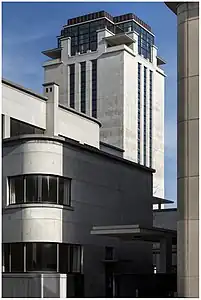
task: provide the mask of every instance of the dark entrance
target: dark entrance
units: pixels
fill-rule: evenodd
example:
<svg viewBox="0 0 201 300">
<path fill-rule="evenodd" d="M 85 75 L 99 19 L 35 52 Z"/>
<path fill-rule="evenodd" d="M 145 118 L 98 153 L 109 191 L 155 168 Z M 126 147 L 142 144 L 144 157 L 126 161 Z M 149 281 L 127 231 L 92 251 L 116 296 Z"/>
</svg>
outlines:
<svg viewBox="0 0 201 300">
<path fill-rule="evenodd" d="M 130 298 L 128 297 L 134 298 L 138 297 L 147 298 L 162 298 L 173 297 L 177 290 L 177 279 L 176 274 L 161 274 L 127 274 L 115 275 L 116 294 L 115 297 L 123 297 Z"/>
</svg>

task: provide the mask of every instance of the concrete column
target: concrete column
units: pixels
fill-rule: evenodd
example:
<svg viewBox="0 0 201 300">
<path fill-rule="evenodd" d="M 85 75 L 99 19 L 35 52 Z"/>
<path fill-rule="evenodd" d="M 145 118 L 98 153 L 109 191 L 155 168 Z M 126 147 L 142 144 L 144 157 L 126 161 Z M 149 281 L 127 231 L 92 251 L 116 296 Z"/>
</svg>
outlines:
<svg viewBox="0 0 201 300">
<path fill-rule="evenodd" d="M 199 101 L 199 11 L 199 2 L 186 2 L 180 3 L 167 3 L 167 5 L 173 12 L 177 14 L 178 26 L 178 117 L 177 121 L 178 137 L 178 151 L 177 155 L 178 167 L 178 205 L 179 217 L 177 229 L 178 231 L 177 253 L 178 297 L 199 297 L 199 186 Z"/>
<path fill-rule="evenodd" d="M 162 239 L 160 242 L 160 260 L 159 269 L 159 273 L 169 273 L 171 272 L 172 262 L 172 240 L 169 238 L 165 238 L 167 239 Z"/>
<path fill-rule="evenodd" d="M 55 83 L 45 83 L 44 85 L 43 83 L 44 89 L 44 94 L 48 99 L 46 105 L 46 129 L 45 134 L 51 136 L 56 136 L 58 135 L 57 130 L 57 113 L 59 102 L 59 86 Z"/>
<path fill-rule="evenodd" d="M 2 138 L 10 138 L 11 130 L 10 126 L 12 125 L 10 125 L 11 119 L 10 121 L 10 116 L 4 115 L 2 115 L 2 119 L 3 117 L 2 122 L 3 127 L 2 130 L 3 134 Z"/>
<path fill-rule="evenodd" d="M 69 37 L 65 37 L 67 38 L 62 38 L 61 41 L 61 49 L 62 47 L 61 54 L 61 60 L 64 62 L 69 59 L 68 58 L 70 55 L 71 57 L 71 38 Z"/>
</svg>

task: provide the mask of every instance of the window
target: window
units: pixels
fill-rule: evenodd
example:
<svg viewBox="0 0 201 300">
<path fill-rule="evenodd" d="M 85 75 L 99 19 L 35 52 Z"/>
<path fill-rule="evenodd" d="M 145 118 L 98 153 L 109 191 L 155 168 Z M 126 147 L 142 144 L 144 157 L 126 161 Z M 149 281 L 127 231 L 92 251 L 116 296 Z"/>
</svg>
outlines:
<svg viewBox="0 0 201 300">
<path fill-rule="evenodd" d="M 113 260 L 114 258 L 114 248 L 112 247 L 107 247 L 106 245 L 105 250 L 105 260 Z"/>
<path fill-rule="evenodd" d="M 16 272 L 39 271 L 52 271 L 66 274 L 69 273 L 81 273 L 81 265 L 82 247 L 79 245 L 68 244 L 60 243 L 62 244 L 52 243 L 43 243 L 37 242 L 31 243 L 19 243 L 3 244 L 3 256 L 2 263 L 4 267 L 3 270 L 5 272 Z"/>
<path fill-rule="evenodd" d="M 141 126 L 140 124 L 141 120 L 140 122 L 141 116 L 141 65 L 142 64 L 138 63 L 138 128 L 137 126 L 138 134 L 138 156 L 137 160 L 138 158 L 138 163 L 140 163 L 140 138 L 141 138 L 140 134 Z"/>
<path fill-rule="evenodd" d="M 149 122 L 150 120 L 149 127 L 149 143 L 150 147 L 149 152 L 149 164 L 151 169 L 152 165 L 152 93 L 153 93 L 152 89 L 153 81 L 152 83 L 153 79 L 153 73 L 150 69 L 150 89 L 149 93 L 150 97 L 149 101 L 150 103 L 149 102 L 150 112 L 150 118 Z"/>
<path fill-rule="evenodd" d="M 92 117 L 97 118 L 97 60 L 93 60 L 92 63 Z"/>
<path fill-rule="evenodd" d="M 28 175 L 26 178 L 26 197 L 25 202 L 31 203 L 35 203 L 39 202 L 40 198 L 39 197 L 38 180 L 38 179 L 36 175 Z"/>
<path fill-rule="evenodd" d="M 53 176 L 40 176 L 39 178 L 39 182 L 42 186 L 42 202 L 55 203 L 57 198 L 57 177 Z"/>
<path fill-rule="evenodd" d="M 39 203 L 37 202 L 48 203 L 66 205 L 71 206 L 71 180 L 67 178 L 49 175 L 43 175 L 33 174 L 31 175 L 24 175 L 12 177 L 9 178 L 9 183 L 10 195 L 9 204 L 32 203 Z"/>
<path fill-rule="evenodd" d="M 9 179 L 10 198 L 10 204 L 19 204 L 24 202 L 24 177 L 22 176 L 18 176 L 20 177 L 14 177 Z"/>
<path fill-rule="evenodd" d="M 81 112 L 86 113 L 86 62 L 83 62 L 79 65 L 81 65 Z"/>
<path fill-rule="evenodd" d="M 66 29 L 61 31 L 61 35 L 58 39 L 58 46 L 62 45 L 61 44 L 60 41 L 61 37 L 71 37 L 71 56 L 75 56 L 77 52 L 84 53 L 85 53 L 89 50 L 94 51 L 96 51 L 97 47 L 97 29 L 101 29 L 106 27 L 106 22 L 109 22 L 105 19 L 101 19 L 103 20 L 94 20 L 88 23 L 84 24 L 80 24 L 70 27 L 66 28 Z M 111 26 L 113 26 L 112 23 Z"/>
<path fill-rule="evenodd" d="M 66 205 L 70 205 L 71 203 L 70 204 L 71 196 L 71 183 L 70 179 L 68 179 L 60 177 L 59 180 L 59 204 Z"/>
<path fill-rule="evenodd" d="M 146 122 L 147 116 L 146 112 L 147 102 L 147 69 L 148 68 L 144 67 L 144 165 L 146 165 L 146 136 L 147 132 L 146 128 L 147 124 Z"/>
<path fill-rule="evenodd" d="M 27 271 L 57 271 L 57 244 L 55 243 L 27 243 L 26 248 L 26 261 Z"/>
<path fill-rule="evenodd" d="M 2 263 L 4 267 L 4 272 L 8 272 L 10 271 L 9 267 L 10 263 L 10 244 L 2 244 Z"/>
<path fill-rule="evenodd" d="M 11 129 L 10 127 L 11 133 L 11 137 L 16 136 L 27 134 L 44 134 L 44 129 L 39 128 L 37 127 L 24 122 L 22 122 L 18 120 L 11 118 Z"/>
<path fill-rule="evenodd" d="M 81 271 L 81 247 L 77 245 L 71 245 L 70 248 L 70 253 L 71 261 L 72 265 L 71 263 L 71 268 L 70 272 L 75 273 L 80 273 Z"/>
<path fill-rule="evenodd" d="M 24 244 L 22 243 L 13 243 L 9 246 L 11 246 L 11 272 L 24 272 Z"/>
<path fill-rule="evenodd" d="M 73 108 L 75 107 L 75 65 L 73 64 L 71 65 L 69 65 L 70 73 L 70 107 Z"/>
<path fill-rule="evenodd" d="M 70 267 L 70 249 L 68 244 L 60 244 L 59 247 L 59 271 L 64 274 L 69 273 Z"/>
</svg>

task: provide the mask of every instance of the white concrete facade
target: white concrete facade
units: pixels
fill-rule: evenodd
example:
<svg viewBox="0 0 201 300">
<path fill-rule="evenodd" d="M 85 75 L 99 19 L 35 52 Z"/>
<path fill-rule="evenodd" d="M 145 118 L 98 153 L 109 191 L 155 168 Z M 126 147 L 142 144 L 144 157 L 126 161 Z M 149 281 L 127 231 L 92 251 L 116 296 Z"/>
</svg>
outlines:
<svg viewBox="0 0 201 300">
<path fill-rule="evenodd" d="M 83 144 L 87 144 L 97 148 L 99 148 L 99 142 L 100 122 L 93 118 L 89 118 L 83 114 L 76 114 L 74 110 L 60 106 L 59 105 L 59 89 L 58 85 L 51 83 L 44 87 L 44 96 L 36 94 L 32 92 L 28 93 L 27 90 L 6 80 L 2 84 L 2 112 L 5 120 L 8 119 L 13 118 L 45 130 L 45 135 L 67 137 L 78 141 Z M 9 138 L 10 136 L 7 127 L 11 126 L 4 121 L 4 130 L 5 132 L 3 138 Z"/>
<path fill-rule="evenodd" d="M 101 122 L 100 137 L 101 141 L 124 150 L 123 157 L 137 163 L 138 159 L 138 146 L 137 148 L 138 130 L 138 63 L 141 64 L 141 127 L 140 131 L 141 135 L 140 142 L 140 163 L 150 167 L 150 153 L 151 150 L 152 161 L 151 165 L 156 171 L 153 178 L 153 192 L 155 196 L 164 198 L 164 95 L 165 73 L 158 65 L 157 58 L 157 49 L 154 45 L 152 48 L 152 62 L 138 54 L 138 35 L 135 31 L 127 34 L 134 41 L 126 46 L 123 41 L 116 45 L 108 47 L 107 38 L 115 35 L 107 29 L 97 31 L 98 39 L 98 46 L 96 51 L 71 56 L 71 38 L 65 38 L 61 39 L 61 58 L 53 59 L 44 63 L 45 82 L 55 81 L 60 87 L 60 100 L 63 105 L 69 106 L 69 65 L 75 64 L 75 109 L 80 111 L 80 63 L 86 61 L 86 114 L 92 116 L 92 79 L 91 74 L 92 64 L 92 60 L 97 60 L 97 119 Z M 152 73 L 152 151 L 150 148 L 150 136 L 149 132 L 150 116 L 150 80 L 149 76 L 151 70 Z M 146 94 L 146 117 L 144 107 L 144 67 L 147 67 Z M 146 120 L 146 162 L 144 162 L 144 146 L 145 142 L 144 133 L 144 120 Z"/>
<path fill-rule="evenodd" d="M 105 297 L 105 270 L 103 262 L 106 246 L 114 247 L 116 257 L 120 260 L 126 258 L 130 259 L 129 264 L 123 264 L 122 272 L 131 271 L 145 273 L 152 271 L 152 244 L 134 242 L 131 246 L 120 245 L 118 240 L 109 238 L 98 238 L 90 235 L 90 231 L 94 225 L 126 224 L 139 223 L 147 227 L 152 226 L 152 170 L 124 159 L 121 151 L 117 148 L 102 144 L 99 140 L 100 123 L 95 119 L 70 109 L 58 106 L 59 94 L 59 87 L 51 82 L 43 87 L 45 96 L 37 94 L 13 83 L 3 80 L 2 90 L 3 98 L 2 104 L 3 124 L 3 150 L 2 202 L 3 214 L 3 245 L 47 243 L 57 243 L 58 247 L 63 244 L 82 245 L 84 256 L 81 275 L 84 275 L 84 285 L 85 295 L 89 297 Z M 11 186 L 9 180 L 17 176 L 56 176 L 60 178 L 71 178 L 71 206 L 43 202 L 39 203 L 11 203 Z M 4 295 L 9 297 L 35 295 L 32 288 L 28 289 L 29 284 L 35 286 L 37 295 L 40 291 L 40 287 L 46 286 L 48 295 L 56 295 L 63 298 L 67 292 L 72 294 L 72 283 L 68 283 L 71 293 L 65 288 L 66 283 L 60 279 L 56 279 L 58 275 L 53 276 L 45 283 L 43 274 L 41 281 L 33 274 L 29 283 L 29 272 L 18 274 L 10 271 L 4 274 Z M 13 136 L 12 131 L 12 123 L 13 119 L 44 130 L 43 134 L 33 134 Z M 24 283 L 26 287 L 23 293 L 17 287 Z M 3 261 L 3 271 L 6 267 L 6 260 L 4 256 Z M 56 287 L 59 283 L 62 287 L 59 292 Z M 136 187 L 133 193 L 133 186 L 135 181 Z M 27 104 L 32 103 L 32 110 Z"/>
</svg>

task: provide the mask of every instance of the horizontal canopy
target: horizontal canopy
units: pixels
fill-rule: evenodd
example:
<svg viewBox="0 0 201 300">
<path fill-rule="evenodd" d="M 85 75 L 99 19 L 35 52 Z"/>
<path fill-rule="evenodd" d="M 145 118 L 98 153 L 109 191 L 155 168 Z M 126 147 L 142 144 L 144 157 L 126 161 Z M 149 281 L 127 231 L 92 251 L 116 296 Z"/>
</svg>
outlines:
<svg viewBox="0 0 201 300">
<path fill-rule="evenodd" d="M 172 230 L 155 227 L 146 228 L 137 224 L 135 225 L 125 225 L 103 226 L 94 226 L 91 231 L 91 234 L 95 235 L 113 237 L 119 238 L 123 240 L 129 241 L 136 240 L 155 242 L 159 242 L 161 239 L 168 238 L 175 238 L 177 234 L 175 230 Z"/>
</svg>

